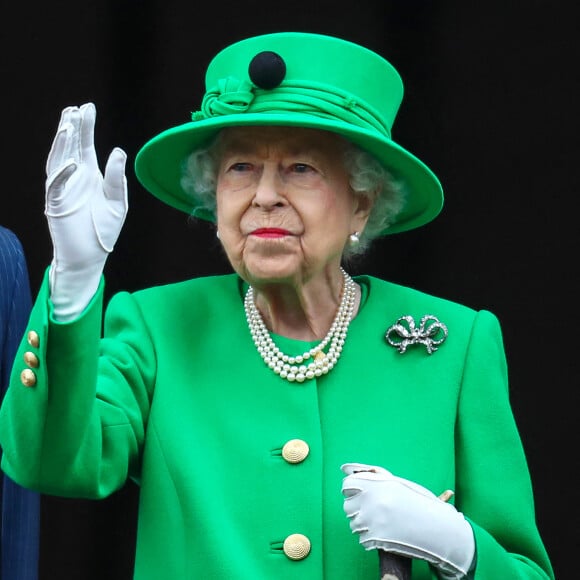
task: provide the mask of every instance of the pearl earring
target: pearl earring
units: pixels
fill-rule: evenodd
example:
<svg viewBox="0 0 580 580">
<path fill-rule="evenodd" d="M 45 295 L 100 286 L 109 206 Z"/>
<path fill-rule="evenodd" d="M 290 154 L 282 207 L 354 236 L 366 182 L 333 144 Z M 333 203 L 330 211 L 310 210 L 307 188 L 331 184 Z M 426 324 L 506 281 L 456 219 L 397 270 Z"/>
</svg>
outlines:
<svg viewBox="0 0 580 580">
<path fill-rule="evenodd" d="M 353 232 L 349 237 L 349 242 L 351 246 L 355 246 L 359 244 L 360 242 L 360 233 L 358 232 Z"/>
<path fill-rule="evenodd" d="M 216 236 L 218 240 L 220 239 L 220 235 L 219 230 L 216 229 Z"/>
</svg>

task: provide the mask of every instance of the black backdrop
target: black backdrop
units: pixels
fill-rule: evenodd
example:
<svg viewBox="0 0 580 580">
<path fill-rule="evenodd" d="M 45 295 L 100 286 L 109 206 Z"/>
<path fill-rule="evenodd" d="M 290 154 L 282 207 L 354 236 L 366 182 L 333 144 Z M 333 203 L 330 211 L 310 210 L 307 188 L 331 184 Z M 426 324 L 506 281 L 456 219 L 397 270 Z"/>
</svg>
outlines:
<svg viewBox="0 0 580 580">
<path fill-rule="evenodd" d="M 186 216 L 161 204 L 141 188 L 130 169 L 136 152 L 153 134 L 184 121 L 199 106 L 204 69 L 216 50 L 248 35 L 285 30 L 309 31 L 342 36 L 382 53 L 399 69 L 407 93 L 394 128 L 394 138 L 427 163 L 442 180 L 447 204 L 441 216 L 426 228 L 378 241 L 360 270 L 496 313 L 502 323 L 510 368 L 512 402 L 527 451 L 535 489 L 538 522 L 559 578 L 573 578 L 572 559 L 578 548 L 576 493 L 578 457 L 575 417 L 578 400 L 578 329 L 577 198 L 580 187 L 577 104 L 580 92 L 575 4 L 534 0 L 526 2 L 394 1 L 359 0 L 355 3 L 321 0 L 214 2 L 114 0 L 86 3 L 57 0 L 44 3 L 13 2 L 3 8 L 1 41 L 2 195 L 0 222 L 18 233 L 27 254 L 33 293 L 51 259 L 51 245 L 43 214 L 44 163 L 62 107 L 91 100 L 97 104 L 97 150 L 103 161 L 115 144 L 125 148 L 129 157 L 130 212 L 115 251 L 107 264 L 107 293 L 228 270 L 210 227 L 188 223 Z M 101 502 L 43 497 L 41 580 L 89 578 L 130 579 L 138 490 L 131 484 Z"/>
</svg>

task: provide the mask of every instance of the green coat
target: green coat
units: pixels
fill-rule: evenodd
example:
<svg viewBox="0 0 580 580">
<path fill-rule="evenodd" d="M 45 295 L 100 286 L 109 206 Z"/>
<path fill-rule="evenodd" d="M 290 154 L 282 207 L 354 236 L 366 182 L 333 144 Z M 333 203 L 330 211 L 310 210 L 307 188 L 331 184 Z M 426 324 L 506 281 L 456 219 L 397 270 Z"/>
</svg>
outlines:
<svg viewBox="0 0 580 580">
<path fill-rule="evenodd" d="M 525 457 L 509 403 L 505 359 L 499 325 L 495 316 L 370 277 L 357 277 L 364 290 L 361 310 L 352 323 L 340 361 L 328 375 L 301 384 L 285 382 L 265 366 L 251 341 L 243 307 L 244 285 L 236 275 L 198 279 L 113 297 L 107 309 L 103 340 L 101 334 L 103 286 L 82 316 L 69 324 L 51 321 L 46 278 L 28 324 L 39 336 L 38 347 L 23 341 L 0 417 L 0 443 L 4 449 L 2 468 L 18 483 L 52 495 L 101 498 L 120 488 L 129 477 L 141 484 L 135 579 L 287 580 L 329 579 L 374 580 L 378 575 L 377 554 L 363 550 L 344 517 L 340 465 L 349 461 L 380 465 L 437 493 L 449 488 L 456 491 L 453 501 L 473 525 L 477 546 L 476 580 L 554 578 L 535 521 L 532 490 Z M 385 341 L 385 330 L 403 315 L 412 315 L 417 322 L 425 313 L 434 315 L 449 328 L 448 339 L 430 356 L 422 345 L 413 345 L 403 355 Z M 284 538 L 295 533 L 305 534 L 311 542 L 311 553 L 302 560 L 289 560 L 282 548 Z M 282 456 L 282 446 L 292 438 L 306 441 L 311 452 L 301 463 L 288 463 Z M 25 350 L 37 354 L 36 385 L 26 388 L 20 380 Z M 303 353 L 308 344 L 278 337 L 278 345 L 286 352 Z M 416 560 L 413 579 L 434 578 L 426 563 Z"/>
</svg>

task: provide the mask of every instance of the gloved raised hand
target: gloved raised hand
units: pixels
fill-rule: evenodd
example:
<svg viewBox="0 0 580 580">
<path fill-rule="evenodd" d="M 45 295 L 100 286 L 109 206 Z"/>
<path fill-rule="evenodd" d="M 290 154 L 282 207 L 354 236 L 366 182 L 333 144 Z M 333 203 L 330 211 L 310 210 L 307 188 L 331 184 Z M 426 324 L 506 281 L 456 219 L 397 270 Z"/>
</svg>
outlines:
<svg viewBox="0 0 580 580">
<path fill-rule="evenodd" d="M 425 488 L 413 482 L 395 476 L 382 467 L 349 462 L 341 467 L 346 476 L 343 481 L 342 492 L 345 497 L 344 508 L 353 532 L 359 534 L 359 542 L 368 550 L 378 548 L 412 558 L 418 558 L 428 561 L 437 568 L 441 577 L 447 579 L 463 578 L 471 566 L 475 553 L 475 543 L 472 528 L 460 512 Z"/>
<path fill-rule="evenodd" d="M 94 145 L 95 107 L 91 102 L 78 107 L 68 107 L 63 110 L 55 137 L 46 163 L 46 198 L 45 209 L 53 245 L 53 258 L 50 270 L 50 288 L 55 318 L 60 321 L 68 321 L 77 317 L 87 306 L 98 287 L 106 259 L 116 243 L 127 213 L 127 188 L 125 174 L 126 153 L 117 147 L 110 154 L 103 175 L 99 169 Z"/>
</svg>

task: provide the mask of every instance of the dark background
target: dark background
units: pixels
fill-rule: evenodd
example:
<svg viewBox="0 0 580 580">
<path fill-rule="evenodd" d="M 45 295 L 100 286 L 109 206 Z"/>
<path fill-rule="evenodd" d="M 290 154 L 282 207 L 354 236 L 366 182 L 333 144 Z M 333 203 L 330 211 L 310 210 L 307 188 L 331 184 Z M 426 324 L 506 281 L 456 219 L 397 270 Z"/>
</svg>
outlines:
<svg viewBox="0 0 580 580">
<path fill-rule="evenodd" d="M 27 255 L 33 294 L 52 255 L 44 214 L 44 164 L 62 107 L 93 101 L 97 107 L 96 147 L 102 161 L 116 144 L 128 152 L 130 211 L 115 251 L 107 263 L 107 293 L 230 270 L 216 247 L 213 229 L 203 224 L 192 226 L 184 214 L 163 205 L 140 187 L 131 169 L 134 156 L 144 142 L 162 130 L 186 121 L 201 102 L 203 73 L 212 55 L 229 43 L 254 34 L 290 30 L 326 33 L 358 42 L 384 55 L 400 71 L 407 92 L 394 127 L 394 139 L 427 163 L 442 180 L 447 204 L 439 218 L 422 229 L 382 239 L 357 269 L 482 309 L 492 310 L 501 320 L 510 367 L 512 403 L 527 452 L 535 490 L 538 522 L 558 578 L 575 578 L 572 560 L 580 548 L 577 503 L 578 463 L 576 413 L 579 401 L 578 266 L 578 100 L 580 96 L 578 29 L 573 2 L 528 1 L 454 2 L 358 0 L 354 3 L 307 0 L 288 2 L 206 2 L 114 0 L 86 3 L 59 0 L 45 3 L 12 2 L 2 10 L 0 106 L 2 151 L 0 223 L 19 235 Z M 43 497 L 41 562 L 42 580 L 87 578 L 130 579 L 137 489 L 130 485 L 102 502 Z"/>
</svg>

